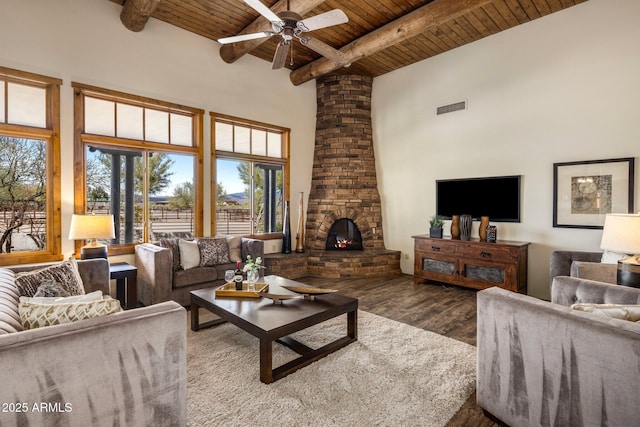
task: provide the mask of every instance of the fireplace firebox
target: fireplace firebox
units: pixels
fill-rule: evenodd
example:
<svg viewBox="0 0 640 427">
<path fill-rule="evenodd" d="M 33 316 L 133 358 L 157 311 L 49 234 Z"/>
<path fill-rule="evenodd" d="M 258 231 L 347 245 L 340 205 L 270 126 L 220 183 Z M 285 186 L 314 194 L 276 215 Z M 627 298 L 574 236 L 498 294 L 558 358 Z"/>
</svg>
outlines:
<svg viewBox="0 0 640 427">
<path fill-rule="evenodd" d="M 341 218 L 333 223 L 328 233 L 326 241 L 326 250 L 363 250 L 362 239 L 361 234 L 356 224 L 351 219 L 345 218 Z"/>
</svg>

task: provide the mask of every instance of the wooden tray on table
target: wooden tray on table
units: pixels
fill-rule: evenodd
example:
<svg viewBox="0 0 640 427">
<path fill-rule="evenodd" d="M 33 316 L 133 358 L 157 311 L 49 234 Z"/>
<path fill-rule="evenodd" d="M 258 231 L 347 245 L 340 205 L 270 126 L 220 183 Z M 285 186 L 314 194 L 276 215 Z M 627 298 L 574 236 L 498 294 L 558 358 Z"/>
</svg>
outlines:
<svg viewBox="0 0 640 427">
<path fill-rule="evenodd" d="M 259 298 L 261 297 L 260 293 L 268 291 L 268 284 L 264 283 L 255 283 L 255 291 L 247 291 L 248 283 L 243 282 L 243 290 L 236 290 L 235 283 L 228 283 L 220 287 L 215 290 L 216 297 L 242 297 Z"/>
</svg>

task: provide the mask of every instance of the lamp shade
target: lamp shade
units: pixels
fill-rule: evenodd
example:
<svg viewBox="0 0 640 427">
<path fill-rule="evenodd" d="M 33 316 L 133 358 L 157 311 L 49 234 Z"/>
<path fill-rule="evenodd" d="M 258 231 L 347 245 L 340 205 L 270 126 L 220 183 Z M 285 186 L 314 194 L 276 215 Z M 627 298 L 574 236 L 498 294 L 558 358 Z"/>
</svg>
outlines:
<svg viewBox="0 0 640 427">
<path fill-rule="evenodd" d="M 632 214 L 607 214 L 605 218 L 603 233 L 600 247 L 605 250 L 628 254 L 640 254 L 640 215 Z"/>
<path fill-rule="evenodd" d="M 84 215 L 74 214 L 72 217 L 69 235 L 69 239 L 74 240 L 105 239 L 111 239 L 115 238 L 114 220 L 112 215 Z"/>
</svg>

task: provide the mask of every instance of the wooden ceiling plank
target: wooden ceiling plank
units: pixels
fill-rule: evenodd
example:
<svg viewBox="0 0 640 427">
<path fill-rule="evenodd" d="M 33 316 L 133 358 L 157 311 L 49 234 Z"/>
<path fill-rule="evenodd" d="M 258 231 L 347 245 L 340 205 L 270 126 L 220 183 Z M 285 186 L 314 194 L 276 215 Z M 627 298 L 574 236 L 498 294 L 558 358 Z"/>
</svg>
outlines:
<svg viewBox="0 0 640 427">
<path fill-rule="evenodd" d="M 266 41 L 266 39 L 255 39 L 243 42 L 224 45 L 220 48 L 220 55 L 223 60 L 228 63 L 233 63 L 247 53 L 251 51 Z M 325 0 L 291 0 L 290 10 L 295 11 L 301 15 L 305 15 Z M 265 17 L 260 16 L 246 27 L 238 34 L 246 34 L 263 31 L 271 31 L 271 23 Z M 288 0 L 280 0 L 272 7 L 272 11 L 276 13 L 287 10 Z"/>
<path fill-rule="evenodd" d="M 539 19 L 542 16 L 531 0 L 519 0 L 520 6 L 527 16 L 528 16 L 529 20 Z"/>
<path fill-rule="evenodd" d="M 486 35 L 490 35 L 488 31 L 480 21 L 476 19 L 472 11 L 454 20 L 460 27 L 464 29 L 467 34 L 471 37 L 471 41 L 474 41 L 485 36 Z"/>
<path fill-rule="evenodd" d="M 561 4 L 560 0 L 547 0 L 547 4 L 548 4 L 553 14 L 553 12 L 556 12 L 562 10 L 563 8 L 562 4 Z"/>
<path fill-rule="evenodd" d="M 228 26 L 242 27 L 241 13 L 237 13 L 237 8 L 232 10 L 226 10 L 220 6 L 207 1 L 204 6 L 202 0 L 185 0 L 178 5 L 171 1 L 163 0 L 154 13 L 152 17 L 214 40 L 222 36 L 221 28 Z"/>
<path fill-rule="evenodd" d="M 518 20 L 504 0 L 495 0 L 492 4 L 500 14 L 500 15 L 509 27 L 506 28 L 510 28 L 519 25 L 519 21 Z"/>
<path fill-rule="evenodd" d="M 405 15 L 386 25 L 348 44 L 340 50 L 345 56 L 347 62 L 337 64 L 325 58 L 321 58 L 302 67 L 292 72 L 290 76 L 292 82 L 297 85 L 340 68 L 350 63 L 384 49 L 394 44 L 415 36 L 427 30 L 464 14 L 471 10 L 487 4 L 490 0 L 462 0 L 456 1 L 436 0 L 410 13 Z"/>
<path fill-rule="evenodd" d="M 474 40 L 476 40 L 489 36 L 493 34 L 498 31 L 493 31 L 485 25 L 485 22 L 478 18 L 474 10 L 474 12 L 468 14 L 463 17 L 468 23 L 475 31 L 476 36 L 475 36 Z M 491 23 L 492 26 L 495 27 L 492 22 Z"/>
<path fill-rule="evenodd" d="M 160 0 L 127 0 L 124 4 L 123 8 L 120 14 L 120 19 L 123 25 L 129 30 L 135 32 L 142 31 L 148 20 L 158 6 Z"/>
<path fill-rule="evenodd" d="M 473 18 L 481 23 L 486 30 L 488 35 L 497 33 L 497 32 L 501 31 L 500 27 L 493 21 L 484 8 L 480 8 L 472 12 Z"/>
<path fill-rule="evenodd" d="M 351 9 L 348 14 L 349 17 L 353 16 L 356 21 L 365 28 L 367 32 L 372 31 L 381 26 L 384 25 L 393 20 L 393 17 L 380 14 L 378 10 L 366 2 L 364 2 Z"/>
<path fill-rule="evenodd" d="M 456 43 L 456 47 L 461 46 L 473 40 L 473 39 L 457 22 L 457 20 L 451 20 L 453 21 L 441 25 L 442 33 L 447 35 L 451 39 Z"/>
<path fill-rule="evenodd" d="M 423 34 L 421 34 L 411 39 L 412 42 L 420 47 L 422 52 L 423 52 L 428 56 L 426 57 L 431 57 L 436 55 L 441 52 L 441 49 L 430 40 Z"/>
<path fill-rule="evenodd" d="M 551 13 L 551 9 L 547 2 L 544 0 L 533 0 L 533 3 L 536 8 L 540 14 L 541 16 L 545 16 Z"/>
<path fill-rule="evenodd" d="M 481 9 L 501 31 L 505 30 L 510 28 L 510 26 L 499 11 L 495 8 L 494 4 L 488 4 Z"/>
<path fill-rule="evenodd" d="M 530 21 L 527 15 L 521 6 L 519 0 L 505 0 L 505 3 L 517 20 L 518 24 L 521 24 Z"/>
<path fill-rule="evenodd" d="M 411 63 L 418 57 L 418 52 L 416 48 L 408 49 L 403 43 L 399 43 L 386 49 L 380 52 L 381 56 L 385 56 L 390 58 L 389 64 L 398 63 L 406 64 Z"/>
<path fill-rule="evenodd" d="M 432 40 L 437 40 L 440 42 L 437 44 L 443 48 L 443 52 L 449 50 L 453 49 L 459 46 L 457 42 L 450 37 L 446 28 L 440 25 L 438 28 L 430 30 L 426 33 L 431 33 L 432 37 Z"/>
</svg>

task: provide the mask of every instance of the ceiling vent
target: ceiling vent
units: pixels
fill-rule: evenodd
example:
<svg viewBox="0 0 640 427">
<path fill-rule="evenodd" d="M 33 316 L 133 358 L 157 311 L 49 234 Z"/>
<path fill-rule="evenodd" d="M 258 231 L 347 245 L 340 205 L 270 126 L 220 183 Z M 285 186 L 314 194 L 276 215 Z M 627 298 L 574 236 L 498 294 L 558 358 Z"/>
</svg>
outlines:
<svg viewBox="0 0 640 427">
<path fill-rule="evenodd" d="M 466 109 L 466 101 L 463 101 L 459 102 L 443 106 L 437 108 L 437 115 L 439 115 Z"/>
</svg>

